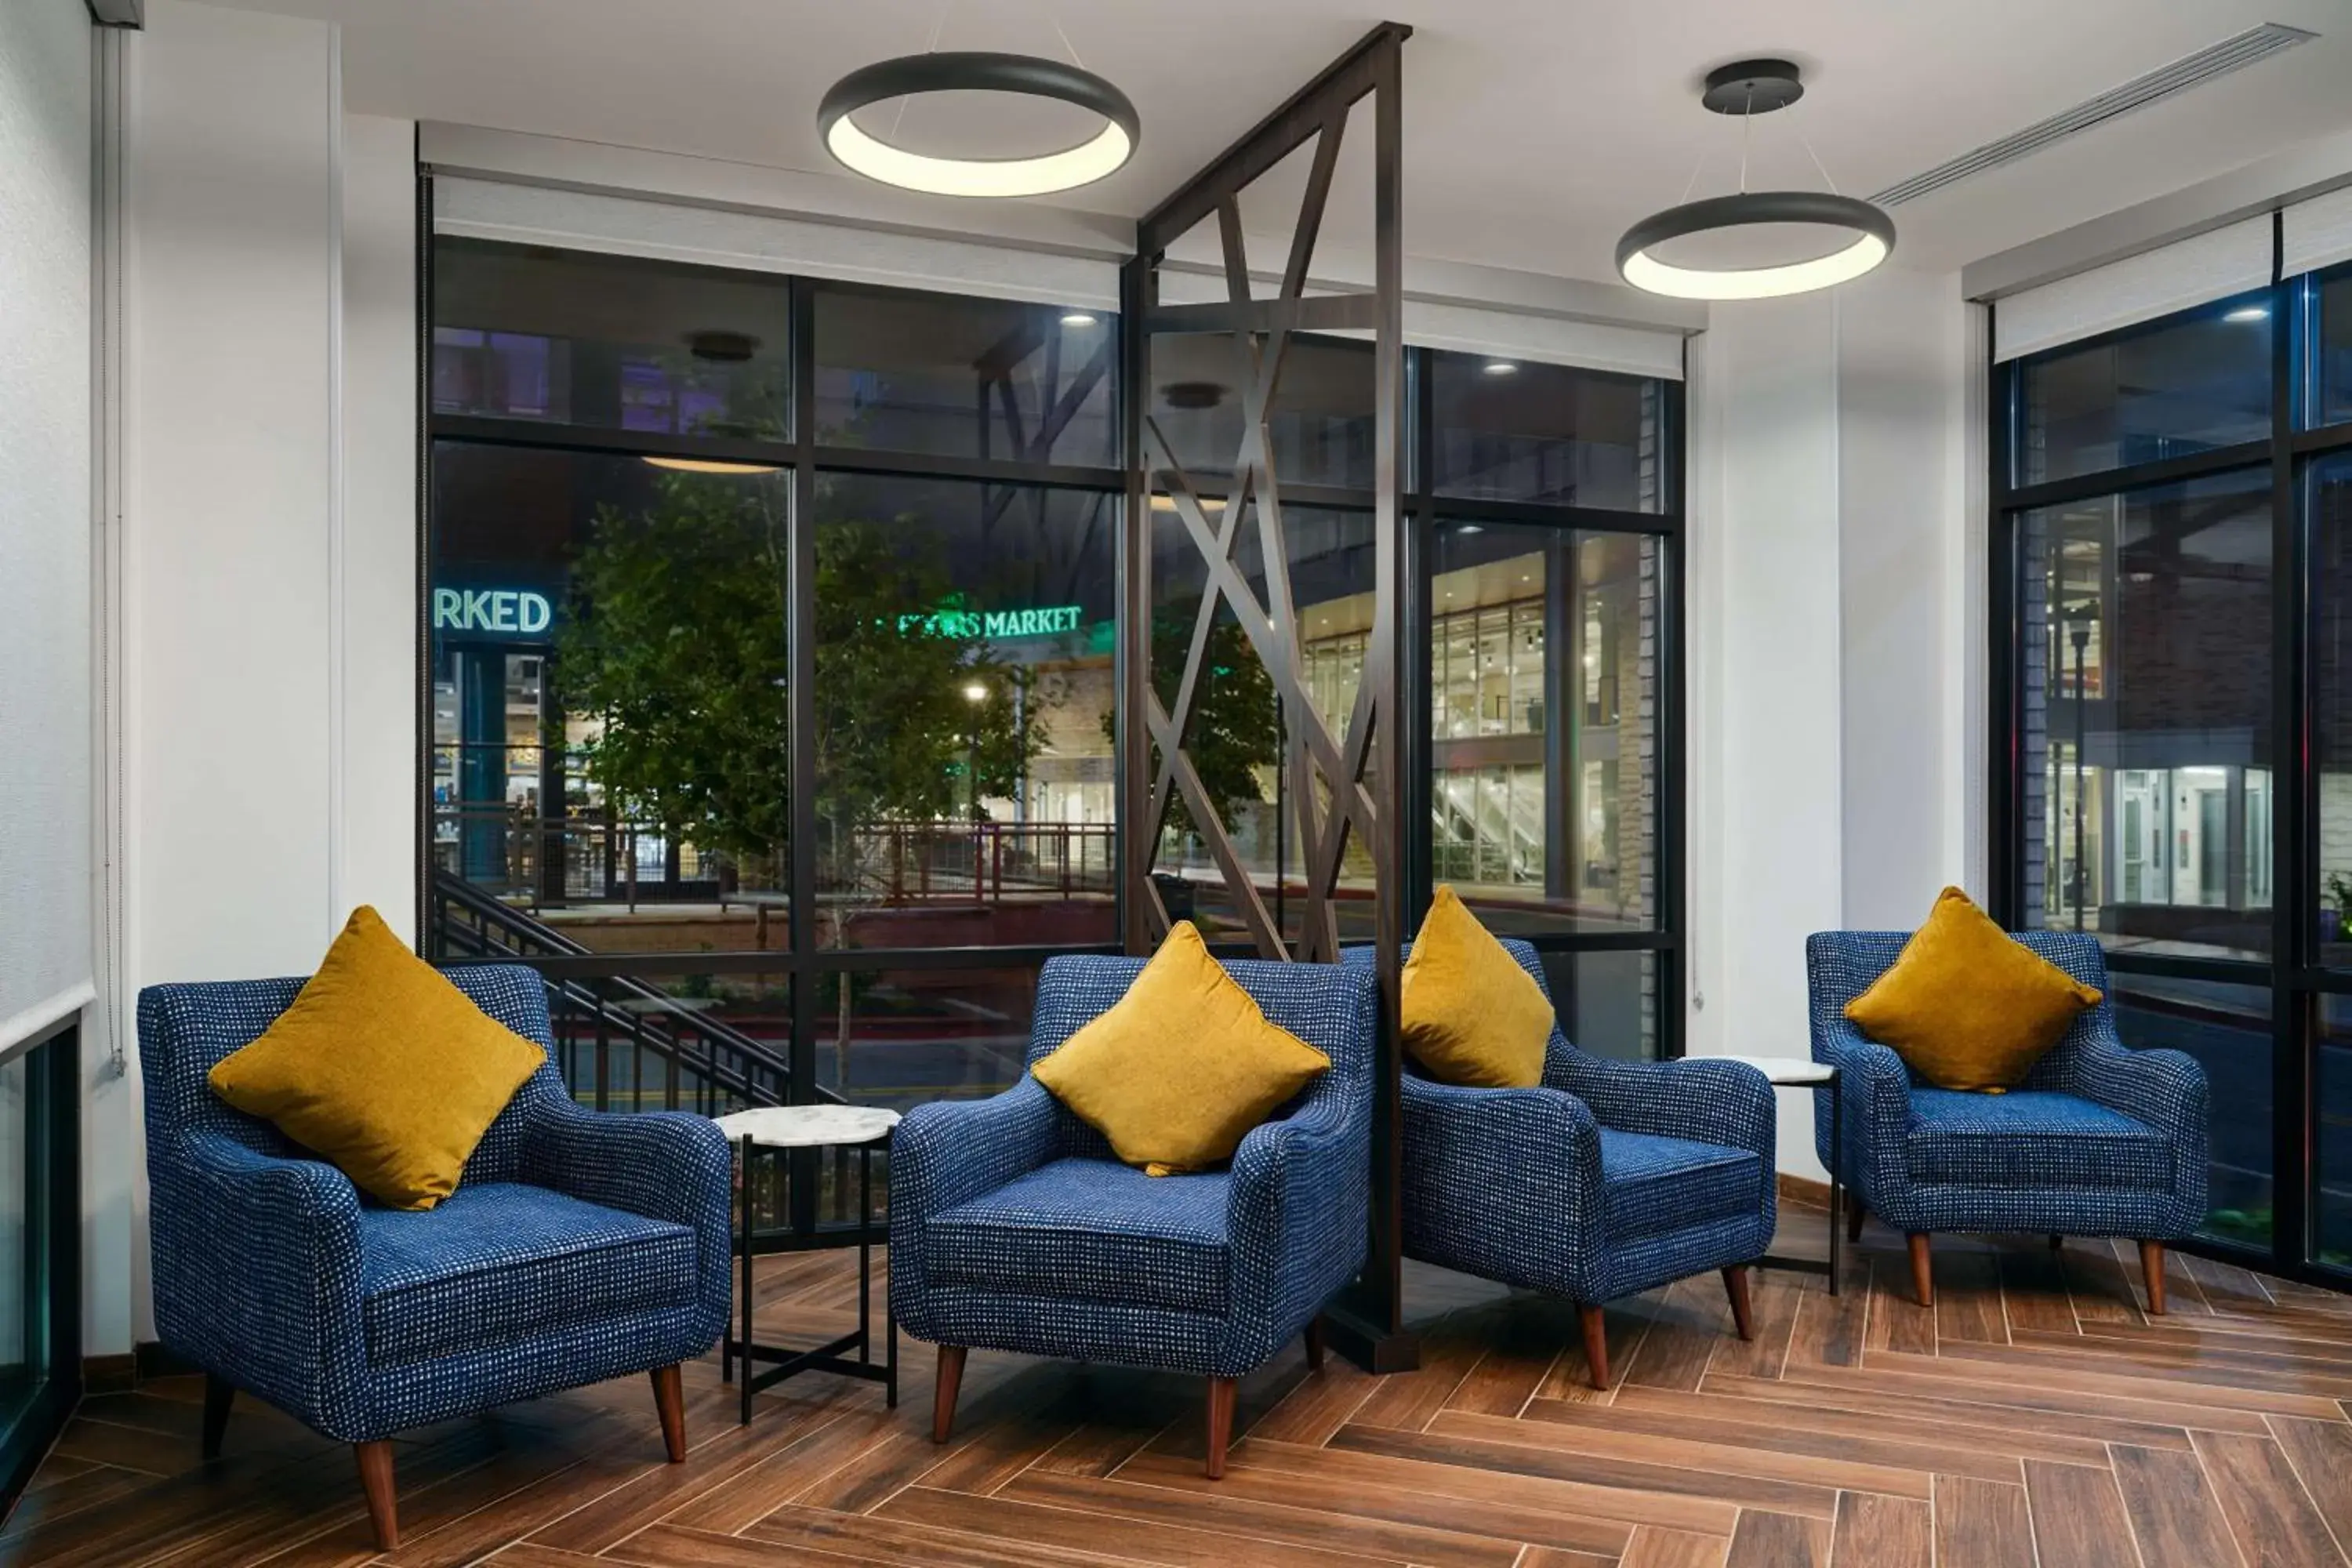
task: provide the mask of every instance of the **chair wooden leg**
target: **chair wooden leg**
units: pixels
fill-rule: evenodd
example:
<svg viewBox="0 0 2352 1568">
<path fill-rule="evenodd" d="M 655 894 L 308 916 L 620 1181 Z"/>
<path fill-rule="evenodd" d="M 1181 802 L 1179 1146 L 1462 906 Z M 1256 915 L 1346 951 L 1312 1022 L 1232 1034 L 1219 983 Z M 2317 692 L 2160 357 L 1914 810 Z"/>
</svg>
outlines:
<svg viewBox="0 0 2352 1568">
<path fill-rule="evenodd" d="M 1323 1370 L 1326 1346 L 1323 1321 L 1318 1315 L 1309 1320 L 1303 1331 L 1303 1339 L 1307 1362 L 1310 1372 L 1319 1373 Z"/>
<path fill-rule="evenodd" d="M 2147 1295 L 2148 1311 L 2153 1315 L 2165 1315 L 2167 1310 L 2165 1275 L 2165 1247 L 2162 1242 L 2142 1239 L 2139 1247 Z"/>
<path fill-rule="evenodd" d="M 236 1392 L 234 1384 L 216 1374 L 206 1373 L 201 1445 L 202 1458 L 208 1461 L 217 1458 L 221 1453 L 226 1430 Z"/>
<path fill-rule="evenodd" d="M 1930 1237 L 1928 1233 L 1912 1233 L 1907 1237 L 1908 1249 L 1916 1300 L 1921 1307 L 1932 1308 L 1934 1304 L 1934 1289 L 1931 1261 Z"/>
<path fill-rule="evenodd" d="M 1583 1341 L 1592 1387 L 1606 1391 L 1611 1385 L 1605 1321 L 1601 1308 L 1594 1303 L 1579 1307 Z"/>
<path fill-rule="evenodd" d="M 1849 1242 L 1859 1243 L 1867 1215 L 1865 1207 L 1853 1192 L 1849 1188 L 1844 1194 L 1844 1201 L 1847 1205 L 1847 1238 Z"/>
<path fill-rule="evenodd" d="M 1236 1402 L 1237 1381 L 1231 1377 L 1210 1377 L 1208 1381 L 1205 1417 L 1206 1425 L 1206 1451 L 1205 1472 L 1208 1479 L 1218 1479 L 1223 1477 Z"/>
<path fill-rule="evenodd" d="M 684 1462 L 687 1453 L 681 1368 L 677 1363 L 651 1370 L 649 1373 L 668 1460 L 674 1464 Z"/>
<path fill-rule="evenodd" d="M 966 1347 L 941 1344 L 938 1348 L 932 1436 L 935 1443 L 946 1443 L 951 1435 L 957 1399 L 967 1354 Z"/>
<path fill-rule="evenodd" d="M 1738 1337 L 1744 1341 L 1752 1341 L 1754 1337 L 1748 1269 L 1746 1266 L 1731 1266 L 1722 1269 L 1721 1274 L 1730 1303 Z"/>
<path fill-rule="evenodd" d="M 395 1490 L 394 1445 L 389 1439 L 354 1444 L 358 1468 L 379 1552 L 392 1552 L 399 1546 Z"/>
</svg>

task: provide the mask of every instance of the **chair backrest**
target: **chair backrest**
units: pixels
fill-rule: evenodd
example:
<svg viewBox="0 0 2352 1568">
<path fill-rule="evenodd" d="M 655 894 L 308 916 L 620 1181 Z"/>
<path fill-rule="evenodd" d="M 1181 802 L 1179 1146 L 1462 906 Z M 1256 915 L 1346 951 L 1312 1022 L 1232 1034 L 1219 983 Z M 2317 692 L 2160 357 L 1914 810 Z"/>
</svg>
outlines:
<svg viewBox="0 0 2352 1568">
<path fill-rule="evenodd" d="M 300 1152 L 270 1123 L 233 1109 L 211 1090 L 206 1076 L 216 1062 L 257 1038 L 292 1002 L 305 980 L 285 978 L 256 981 L 159 984 L 142 991 L 139 1006 L 139 1032 L 151 1160 L 164 1157 L 175 1139 L 192 1131 L 215 1131 L 261 1153 L 280 1157 Z M 518 966 L 470 966 L 447 970 L 447 977 L 489 1016 L 547 1049 L 551 1039 L 544 984 L 533 971 Z M 526 1129 L 551 1098 L 561 1100 L 566 1092 L 551 1058 L 526 1081 L 485 1134 L 465 1169 L 463 1181 L 511 1181 L 520 1173 Z"/>
<path fill-rule="evenodd" d="M 1891 968 L 1913 932 L 1840 931 L 1813 933 L 1806 942 L 1811 1026 L 1817 1034 L 1842 1022 L 1845 1006 Z M 2010 933 L 2011 938 L 2082 983 L 2097 988 L 2107 1000 L 2080 1014 L 2056 1045 L 2035 1064 L 2020 1087 L 2038 1088 L 2065 1080 L 2074 1058 L 2092 1038 L 2113 1030 L 2113 1006 L 2104 951 L 2095 937 L 2084 932 L 2038 930 Z"/>
<path fill-rule="evenodd" d="M 1373 992 L 1370 974 L 1342 966 L 1255 960 L 1221 961 L 1225 971 L 1256 1001 L 1267 1018 L 1329 1056 L 1334 1066 L 1272 1118 L 1281 1120 L 1329 1094 L 1369 1106 L 1373 1062 Z M 1048 959 L 1040 975 L 1027 1060 L 1032 1065 L 1122 998 L 1146 960 L 1126 957 L 1068 955 Z M 1112 1158 L 1108 1141 L 1056 1103 L 1061 1153 L 1066 1157 Z"/>
</svg>

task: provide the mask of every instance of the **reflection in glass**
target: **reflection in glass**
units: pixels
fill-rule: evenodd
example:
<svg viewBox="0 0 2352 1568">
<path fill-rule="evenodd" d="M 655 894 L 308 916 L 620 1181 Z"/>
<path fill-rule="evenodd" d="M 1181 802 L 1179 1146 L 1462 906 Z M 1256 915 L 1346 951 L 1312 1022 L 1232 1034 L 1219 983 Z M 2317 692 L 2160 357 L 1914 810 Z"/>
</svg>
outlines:
<svg viewBox="0 0 2352 1568">
<path fill-rule="evenodd" d="M 488 416 L 635 432 L 780 441 L 788 438 L 788 292 L 782 278 L 605 255 L 558 251 L 444 237 L 435 240 L 433 406 L 435 413 Z"/>
<path fill-rule="evenodd" d="M 0 1433 L 5 1433 L 33 1394 L 37 1382 L 47 1373 L 42 1348 L 37 1342 L 37 1291 L 44 1284 L 34 1272 L 35 1242 L 34 1188 L 46 1185 L 33 1170 L 28 1089 L 36 1051 L 21 1053 L 0 1066 Z"/>
<path fill-rule="evenodd" d="M 1654 1060 L 1657 1055 L 1656 953 L 1647 952 L 1549 952 L 1540 957 L 1561 1030 L 1575 1046 L 1590 1054 L 1625 1060 Z"/>
<path fill-rule="evenodd" d="M 654 906 L 717 905 L 693 941 L 738 950 L 780 944 L 788 818 L 785 475 L 719 476 L 664 471 L 630 458 L 438 443 L 429 613 L 433 669 L 432 835 L 436 868 L 497 899 L 529 904 L 590 949 L 635 948 L 647 939 L 618 932 Z"/>
<path fill-rule="evenodd" d="M 951 946 L 1109 941 L 1116 936 L 1113 754 L 1116 496 L 962 482 L 826 475 L 820 480 L 815 524 L 817 845 L 820 940 L 824 946 Z"/>
<path fill-rule="evenodd" d="M 1297 333 L 1289 339 L 1265 424 L 1274 468 L 1282 484 L 1369 489 L 1375 480 L 1374 357 L 1370 344 Z M 1181 464 L 1202 483 L 1230 480 L 1243 432 L 1244 362 L 1228 334 L 1154 334 L 1150 342 L 1150 416 Z"/>
<path fill-rule="evenodd" d="M 2083 344 L 2054 350 L 2021 361 L 2013 466 L 2017 483 L 2026 485 L 2191 455 L 2234 444 L 2268 438 L 2271 423 L 2273 331 L 2267 292 L 2226 300 L 2195 313 Z"/>
<path fill-rule="evenodd" d="M 938 456 L 1107 467 L 1120 461 L 1115 393 L 1118 321 L 1113 313 L 968 297 L 832 287 L 818 292 L 814 305 L 817 439 L 825 444 Z"/>
<path fill-rule="evenodd" d="M 1518 935 L 1557 931 L 1645 929 L 1654 921 L 1659 542 L 1651 537 L 1515 525 L 1440 522 L 1433 539 L 1430 653 L 1433 879 L 1454 885 L 1496 930 Z"/>
<path fill-rule="evenodd" d="M 1434 398 L 1433 489 L 1440 495 L 1528 501 L 1654 512 L 1664 506 L 1664 385 L 1657 380 L 1478 355 L 1431 352 L 1423 361 Z"/>
<path fill-rule="evenodd" d="M 1033 965 L 1000 969 L 910 970 L 859 973 L 845 986 L 833 975 L 815 982 L 827 988 L 817 1032 L 818 1081 L 856 1103 L 904 1110 L 933 1100 L 988 1097 L 1013 1084 L 1024 1073 L 1038 973 Z"/>
<path fill-rule="evenodd" d="M 2273 1227 L 2273 1041 L 2270 990 L 2266 987 L 2110 971 L 2109 988 L 2120 1039 L 2128 1048 L 2175 1048 L 2197 1059 L 2207 1074 L 2211 1096 L 2208 1235 L 2267 1248 Z"/>
<path fill-rule="evenodd" d="M 2311 742 L 2315 774 L 2317 931 L 2323 961 L 2337 966 L 2352 963 L 2352 456 L 2339 454 L 2316 461 L 2305 476 L 2313 579 L 2311 650 L 2313 674 Z"/>
<path fill-rule="evenodd" d="M 2261 468 L 2028 511 L 2021 519 L 2025 823 L 2023 912 L 2031 924 L 2095 931 L 2110 948 L 2238 957 L 2270 952 L 2271 542 L 2270 474 Z"/>
<path fill-rule="evenodd" d="M 2317 285 L 2317 340 L 2311 352 L 2308 369 L 2310 386 L 2304 415 L 2306 425 L 2331 425 L 2352 420 L 2352 268 L 2338 268 Z"/>
</svg>

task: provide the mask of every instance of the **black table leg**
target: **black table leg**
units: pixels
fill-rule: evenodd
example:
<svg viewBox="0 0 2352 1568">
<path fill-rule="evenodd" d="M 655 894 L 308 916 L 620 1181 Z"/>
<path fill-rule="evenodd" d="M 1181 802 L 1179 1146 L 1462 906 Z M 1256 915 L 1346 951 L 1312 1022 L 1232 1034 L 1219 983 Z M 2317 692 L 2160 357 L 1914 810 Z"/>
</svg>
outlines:
<svg viewBox="0 0 2352 1568">
<path fill-rule="evenodd" d="M 1830 1292 L 1834 1298 L 1841 1290 L 1842 1238 L 1844 1227 L 1842 1217 L 1842 1075 L 1833 1073 L 1829 1082 L 1832 1118 L 1831 1150 L 1829 1223 L 1830 1226 Z"/>
<path fill-rule="evenodd" d="M 870 1166 L 871 1142 L 859 1145 L 861 1174 L 861 1193 L 859 1213 L 859 1249 L 858 1347 L 861 1364 L 872 1366 L 870 1323 L 870 1227 L 871 1216 Z"/>
<path fill-rule="evenodd" d="M 753 1386 L 751 1348 L 754 1339 L 753 1331 L 752 1206 L 753 1196 L 752 1141 L 747 1136 L 742 1142 L 740 1157 L 743 1178 L 741 1210 L 740 1339 L 744 1363 L 740 1388 L 740 1425 L 748 1426 L 751 1417 Z"/>
</svg>

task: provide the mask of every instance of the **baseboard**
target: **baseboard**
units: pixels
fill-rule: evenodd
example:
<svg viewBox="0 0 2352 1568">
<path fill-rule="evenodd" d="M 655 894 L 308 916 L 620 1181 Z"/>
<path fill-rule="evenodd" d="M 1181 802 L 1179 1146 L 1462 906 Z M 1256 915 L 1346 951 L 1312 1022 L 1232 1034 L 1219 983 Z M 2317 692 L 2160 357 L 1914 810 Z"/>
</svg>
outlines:
<svg viewBox="0 0 2352 1568">
<path fill-rule="evenodd" d="M 1777 1177 L 1777 1191 L 1780 1201 L 1800 1203 L 1812 1206 L 1827 1208 L 1830 1199 L 1830 1189 L 1827 1183 L 1781 1172 Z"/>
<path fill-rule="evenodd" d="M 91 1395 L 127 1392 L 135 1387 L 139 1378 L 137 1358 L 133 1352 L 84 1357 L 82 1364 L 82 1382 L 85 1394 Z"/>
</svg>

